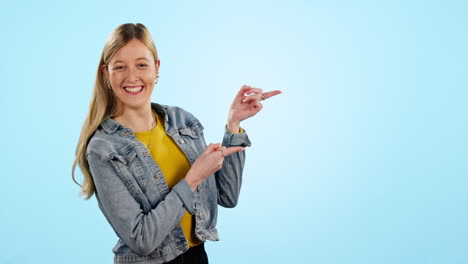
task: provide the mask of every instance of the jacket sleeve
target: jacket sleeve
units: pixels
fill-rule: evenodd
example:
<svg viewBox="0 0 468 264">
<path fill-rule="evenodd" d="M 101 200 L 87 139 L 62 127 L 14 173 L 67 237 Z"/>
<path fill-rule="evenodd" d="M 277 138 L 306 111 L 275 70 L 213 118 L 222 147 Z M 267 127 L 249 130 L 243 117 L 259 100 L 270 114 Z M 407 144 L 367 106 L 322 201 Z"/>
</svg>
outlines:
<svg viewBox="0 0 468 264">
<path fill-rule="evenodd" d="M 218 191 L 218 204 L 224 207 L 231 208 L 237 205 L 239 195 L 242 182 L 242 176 L 245 159 L 245 151 L 239 151 L 224 158 L 223 167 L 215 173 L 215 177 Z M 231 147 L 238 146 L 247 147 L 252 145 L 244 129 L 241 133 L 232 134 L 225 126 L 225 130 L 222 145 L 228 148 Z"/>
<path fill-rule="evenodd" d="M 103 159 L 97 154 L 89 153 L 87 157 L 91 174 L 96 188 L 96 196 L 99 207 L 114 230 L 120 239 L 136 253 L 142 255 L 149 255 L 179 223 L 186 210 L 192 211 L 195 197 L 187 182 L 183 179 L 176 185 L 172 189 L 155 208 L 146 213 L 140 208 L 140 204 L 136 201 L 118 175 L 110 161 Z"/>
</svg>

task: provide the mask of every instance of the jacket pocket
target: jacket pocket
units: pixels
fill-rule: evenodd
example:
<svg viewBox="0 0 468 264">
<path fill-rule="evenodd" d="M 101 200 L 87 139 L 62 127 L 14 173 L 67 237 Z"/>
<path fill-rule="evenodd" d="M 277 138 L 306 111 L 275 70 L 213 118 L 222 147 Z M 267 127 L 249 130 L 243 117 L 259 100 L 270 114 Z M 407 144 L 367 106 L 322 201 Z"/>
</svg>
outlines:
<svg viewBox="0 0 468 264">
<path fill-rule="evenodd" d="M 198 120 L 190 120 L 186 123 L 186 127 L 182 128 L 179 129 L 179 133 L 183 136 L 189 137 L 193 139 L 197 139 L 202 133 L 204 129 L 204 128 Z"/>
<path fill-rule="evenodd" d="M 144 176 L 144 172 L 143 167 L 135 149 L 129 146 L 127 146 L 111 154 L 110 161 L 117 171 L 120 177 L 127 187 L 132 194 L 136 194 L 143 193 L 146 188 L 147 184 L 147 180 Z"/>
<path fill-rule="evenodd" d="M 190 148 L 192 152 L 191 158 L 194 160 L 204 151 L 206 147 L 204 142 L 203 133 L 204 128 L 198 120 L 190 120 L 186 122 L 185 127 L 183 127 L 178 129 L 179 134 L 183 141 L 178 140 L 180 144 L 187 144 Z"/>
</svg>

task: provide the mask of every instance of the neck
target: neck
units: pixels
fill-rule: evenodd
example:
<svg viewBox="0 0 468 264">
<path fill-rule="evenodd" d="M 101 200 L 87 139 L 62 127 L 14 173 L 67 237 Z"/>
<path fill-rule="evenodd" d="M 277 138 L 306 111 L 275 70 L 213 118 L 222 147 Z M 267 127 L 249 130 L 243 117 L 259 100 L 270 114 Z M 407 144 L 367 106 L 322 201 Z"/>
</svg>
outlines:
<svg viewBox="0 0 468 264">
<path fill-rule="evenodd" d="M 121 124 L 125 127 L 132 129 L 132 131 L 137 133 L 139 132 L 143 132 L 151 130 L 155 125 L 156 121 L 152 111 L 151 105 L 150 103 L 138 108 L 121 107 L 117 114 L 112 117 L 113 119 Z"/>
</svg>

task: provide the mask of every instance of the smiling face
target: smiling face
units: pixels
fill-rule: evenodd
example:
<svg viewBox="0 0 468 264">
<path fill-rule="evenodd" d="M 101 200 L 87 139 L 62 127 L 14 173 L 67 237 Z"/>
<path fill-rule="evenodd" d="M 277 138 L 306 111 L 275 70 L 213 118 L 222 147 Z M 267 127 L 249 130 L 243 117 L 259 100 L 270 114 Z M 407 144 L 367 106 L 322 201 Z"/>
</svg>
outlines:
<svg viewBox="0 0 468 264">
<path fill-rule="evenodd" d="M 124 112 L 127 108 L 139 109 L 143 106 L 151 103 L 151 95 L 154 87 L 156 76 L 158 72 L 160 63 L 158 59 L 157 64 L 152 53 L 140 40 L 132 39 L 115 53 L 111 58 L 108 65 L 103 65 L 102 70 L 109 81 L 118 103 L 117 109 L 120 113 Z"/>
</svg>

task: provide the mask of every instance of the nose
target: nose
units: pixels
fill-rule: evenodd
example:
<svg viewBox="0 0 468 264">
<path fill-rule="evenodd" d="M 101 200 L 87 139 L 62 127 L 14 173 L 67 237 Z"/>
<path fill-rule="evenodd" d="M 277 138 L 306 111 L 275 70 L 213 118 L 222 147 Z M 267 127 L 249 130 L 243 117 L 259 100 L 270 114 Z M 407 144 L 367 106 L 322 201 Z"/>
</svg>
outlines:
<svg viewBox="0 0 468 264">
<path fill-rule="evenodd" d="M 126 80 L 129 83 L 133 83 L 138 82 L 138 75 L 137 70 L 133 67 L 129 67 L 128 70 L 128 74 Z"/>
</svg>

